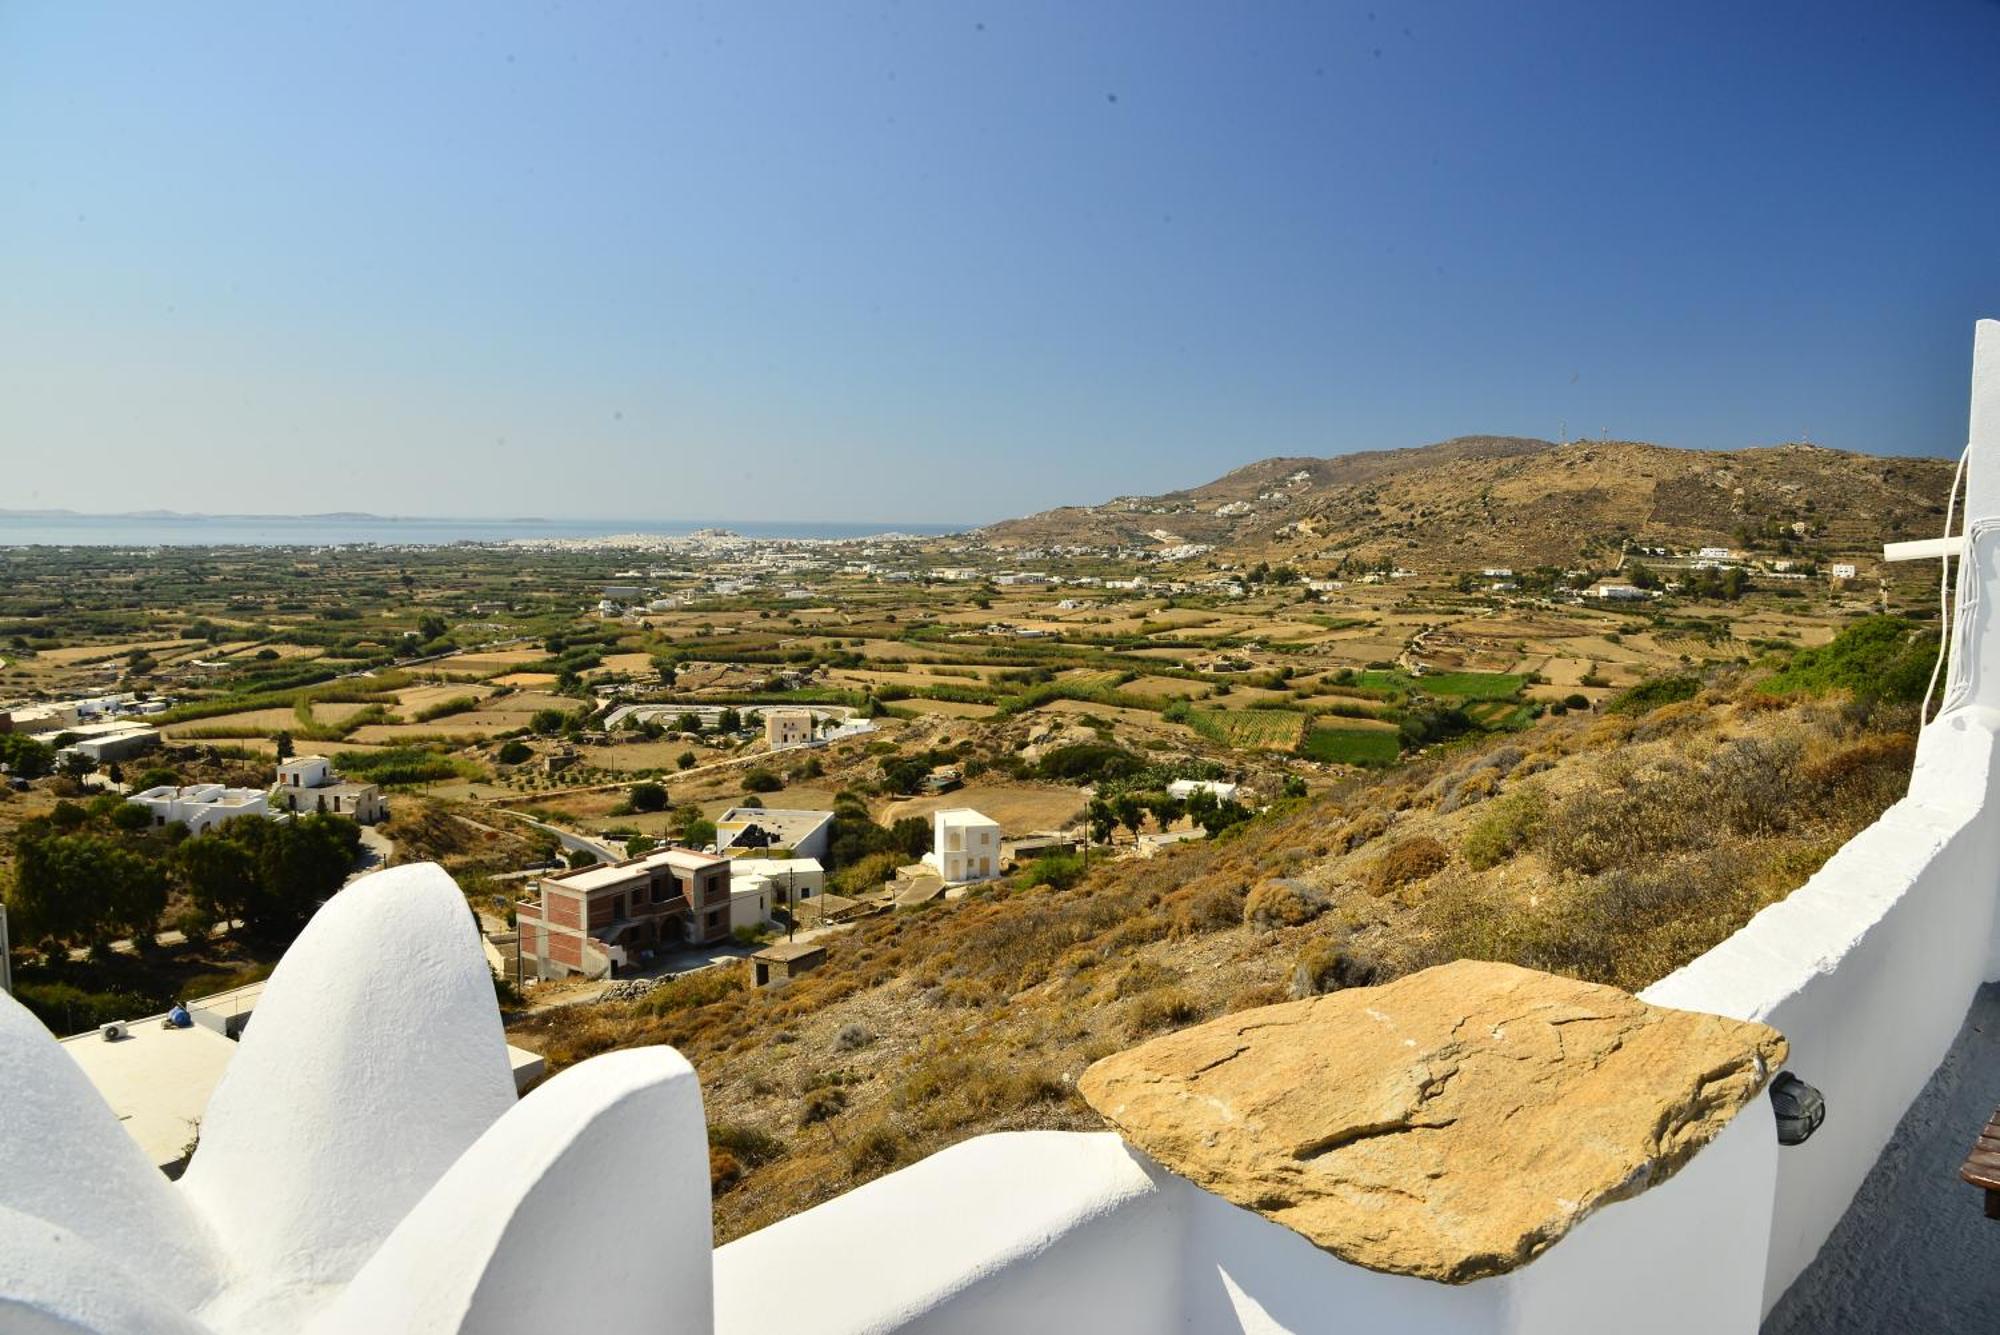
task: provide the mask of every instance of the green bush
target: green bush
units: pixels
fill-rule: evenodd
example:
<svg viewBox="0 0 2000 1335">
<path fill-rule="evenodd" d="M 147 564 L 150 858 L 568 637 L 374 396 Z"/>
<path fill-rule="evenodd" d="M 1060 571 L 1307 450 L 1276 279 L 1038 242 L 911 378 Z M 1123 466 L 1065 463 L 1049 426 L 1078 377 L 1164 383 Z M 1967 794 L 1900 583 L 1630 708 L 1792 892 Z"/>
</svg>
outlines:
<svg viewBox="0 0 2000 1335">
<path fill-rule="evenodd" d="M 1081 879 L 1085 870 L 1083 861 L 1075 855 L 1056 852 L 1044 854 L 1029 865 L 1021 874 L 1021 883 L 1024 888 L 1047 886 L 1057 889 L 1069 889 Z"/>
<path fill-rule="evenodd" d="M 1608 713 L 1626 715 L 1640 715 L 1665 705 L 1695 698 L 1702 687 L 1699 678 L 1689 675 L 1677 675 L 1648 679 L 1613 698 L 1605 708 Z"/>
<path fill-rule="evenodd" d="M 1901 618 L 1873 615 L 1846 628 L 1828 645 L 1800 651 L 1762 684 L 1763 689 L 1777 693 L 1821 694 L 1838 689 L 1862 696 L 1909 703 L 1923 699 L 1936 656 L 1937 632 Z"/>
<path fill-rule="evenodd" d="M 1077 784 L 1130 777 L 1145 769 L 1145 760 L 1120 746 L 1103 743 L 1077 743 L 1052 749 L 1041 758 L 1037 771 L 1046 779 Z"/>
</svg>

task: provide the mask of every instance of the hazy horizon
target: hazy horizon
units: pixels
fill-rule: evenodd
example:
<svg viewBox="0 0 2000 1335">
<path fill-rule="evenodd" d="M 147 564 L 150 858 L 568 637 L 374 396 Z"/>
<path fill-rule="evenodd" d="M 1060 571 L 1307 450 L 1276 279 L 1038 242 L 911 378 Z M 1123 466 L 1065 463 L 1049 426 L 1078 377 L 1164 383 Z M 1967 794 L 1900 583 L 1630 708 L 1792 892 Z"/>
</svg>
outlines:
<svg viewBox="0 0 2000 1335">
<path fill-rule="evenodd" d="M 1 125 L 0 198 L 0 507 L 289 516 L 344 511 L 417 517 L 709 519 L 959 525 L 1197 485 L 1259 458 L 1413 446 L 1467 434 L 1598 436 L 1716 450 L 1799 440 L 1870 453 L 1953 455 L 1962 443 L 1969 325 L 2000 310 L 2000 254 L 1986 236 L 2000 184 L 1978 166 L 2000 152 L 2000 8 L 1971 1 L 1613 10 L 1569 0 L 1500 8 L 1274 6 L 1254 13 L 1136 6 L 607 7 L 569 13 L 479 6 L 154 10 L 46 3 L 0 8 Z"/>
</svg>

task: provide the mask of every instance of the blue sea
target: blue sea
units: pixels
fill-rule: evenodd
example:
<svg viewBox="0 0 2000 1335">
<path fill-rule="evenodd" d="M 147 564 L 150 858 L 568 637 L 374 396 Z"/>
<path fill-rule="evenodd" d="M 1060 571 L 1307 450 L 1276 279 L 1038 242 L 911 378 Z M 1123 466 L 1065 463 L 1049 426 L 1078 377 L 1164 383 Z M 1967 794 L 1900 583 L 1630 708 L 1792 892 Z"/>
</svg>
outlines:
<svg viewBox="0 0 2000 1335">
<path fill-rule="evenodd" d="M 328 546 L 362 544 L 394 546 L 505 542 L 516 539 L 586 538 L 628 534 L 683 536 L 706 529 L 725 529 L 749 539 L 859 539 L 890 532 L 932 535 L 965 531 L 972 525 L 815 522 L 699 521 L 395 518 L 372 516 L 0 515 L 0 546 Z"/>
</svg>

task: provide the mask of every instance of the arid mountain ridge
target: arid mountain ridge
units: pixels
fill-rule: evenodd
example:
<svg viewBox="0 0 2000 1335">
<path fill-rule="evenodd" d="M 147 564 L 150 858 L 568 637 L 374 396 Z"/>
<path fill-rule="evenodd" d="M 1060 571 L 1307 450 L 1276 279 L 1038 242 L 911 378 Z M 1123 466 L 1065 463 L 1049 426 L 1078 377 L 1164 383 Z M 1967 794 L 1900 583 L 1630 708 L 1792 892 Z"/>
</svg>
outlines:
<svg viewBox="0 0 2000 1335">
<path fill-rule="evenodd" d="M 1281 457 L 1254 462 L 1201 486 L 1156 496 L 1125 496 L 1100 505 L 1064 507 L 988 526 L 980 535 L 996 546 L 1018 548 L 1211 546 L 1223 558 L 1388 561 L 1413 569 L 1454 569 L 1474 565 L 1565 565 L 1589 559 L 1628 538 L 1643 545 L 1788 544 L 1807 554 L 1867 552 L 1887 541 L 1939 532 L 1954 464 L 1939 458 L 1867 455 L 1799 443 L 1714 452 L 1627 441 L 1554 442 L 1520 437 L 1469 436 L 1415 448 L 1361 452 L 1327 458 Z"/>
</svg>

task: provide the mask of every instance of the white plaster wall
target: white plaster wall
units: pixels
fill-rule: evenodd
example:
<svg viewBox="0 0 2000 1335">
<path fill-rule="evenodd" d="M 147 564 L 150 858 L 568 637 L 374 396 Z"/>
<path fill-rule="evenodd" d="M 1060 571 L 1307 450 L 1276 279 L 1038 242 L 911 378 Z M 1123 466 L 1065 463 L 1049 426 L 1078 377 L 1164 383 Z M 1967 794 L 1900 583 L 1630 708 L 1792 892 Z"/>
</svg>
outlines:
<svg viewBox="0 0 2000 1335">
<path fill-rule="evenodd" d="M 978 1137 L 716 1250 L 714 1261 L 716 1335 L 762 1335 L 783 1330 L 835 1335 L 898 1331 L 1014 1335 L 1085 1329 L 1097 1335 L 1152 1335 L 1182 1329 L 1178 1311 L 1179 1221 L 1162 1196 L 1168 1177 L 1108 1133 L 1018 1132 Z"/>
<path fill-rule="evenodd" d="M 1826 1122 L 1811 1139 L 1780 1154 L 1765 1296 L 1766 1311 L 1817 1254 L 1904 1113 L 1949 1048 L 1978 986 L 1989 977 L 1996 886 L 2000 886 L 2000 829 L 1983 815 L 1992 807 L 1994 726 L 2000 719 L 1987 709 L 1967 708 L 1937 721 L 1923 735 L 1910 795 L 1836 853 L 1806 885 L 1763 911 L 1734 936 L 1640 995 L 1658 1004 L 1764 1021 L 1784 1032 L 1792 1048 L 1786 1068 L 1822 1091 L 1827 1101 Z"/>
<path fill-rule="evenodd" d="M 1599 1210 L 1537 1261 L 1510 1275 L 1459 1286 L 1375 1272 L 1339 1261 L 1293 1232 L 1177 1178 L 1110 1134 L 1011 1133 L 979 1137 L 718 1250 L 714 1261 L 717 1335 L 788 1330 L 844 1335 L 925 1332 L 1216 1333 L 1433 1331 L 1472 1335 L 1595 1335 L 1609 1328 L 1632 1332 L 1752 1331 L 1759 1317 L 1777 1145 L 1768 1108 L 1755 1103 L 1676 1177 L 1640 1197 Z"/>
</svg>

